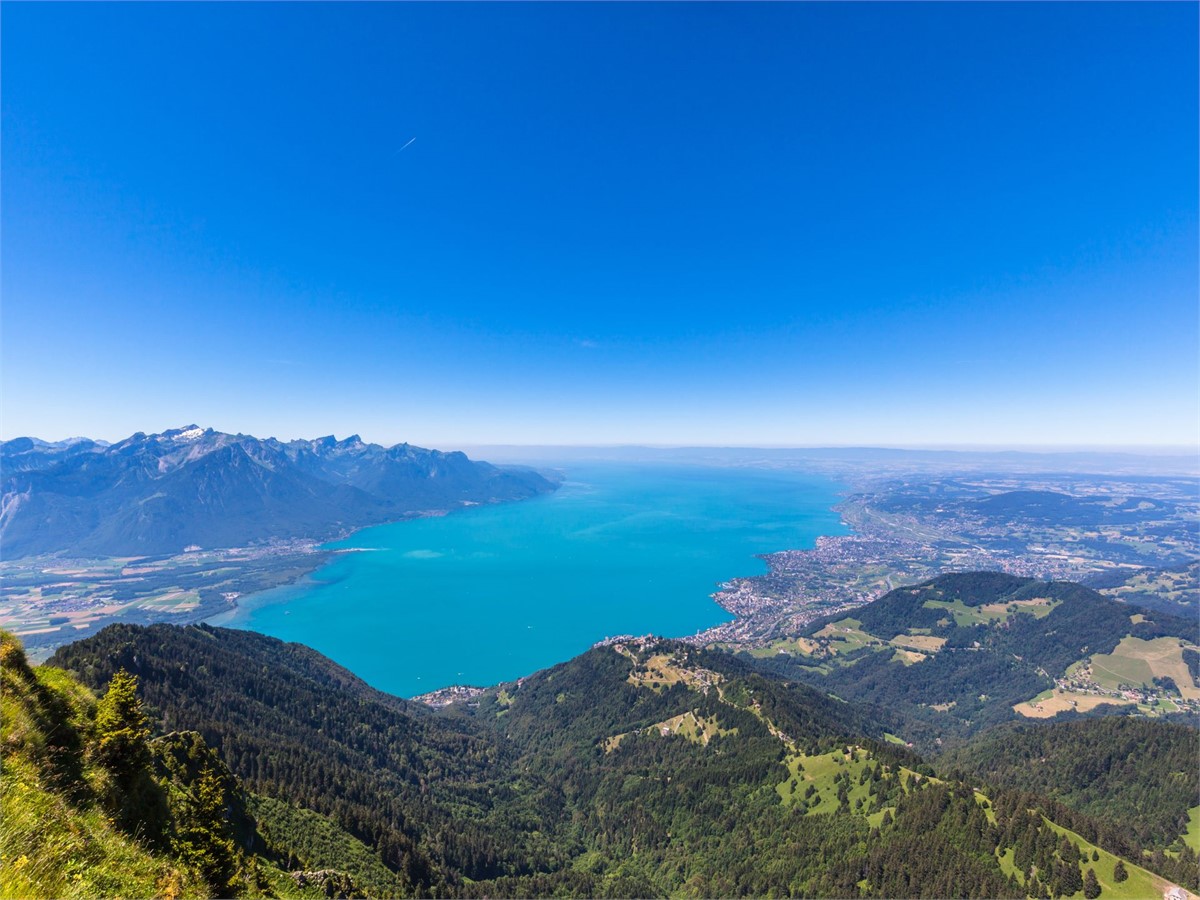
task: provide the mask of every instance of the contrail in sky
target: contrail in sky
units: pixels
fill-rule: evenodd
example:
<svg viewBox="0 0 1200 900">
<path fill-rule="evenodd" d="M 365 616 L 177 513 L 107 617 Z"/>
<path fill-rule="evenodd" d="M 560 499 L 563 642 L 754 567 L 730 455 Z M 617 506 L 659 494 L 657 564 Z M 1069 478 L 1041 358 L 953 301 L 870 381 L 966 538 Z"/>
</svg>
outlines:
<svg viewBox="0 0 1200 900">
<path fill-rule="evenodd" d="M 396 154 L 400 153 L 415 141 L 415 137 L 408 140 L 400 149 L 396 151 Z"/>
</svg>

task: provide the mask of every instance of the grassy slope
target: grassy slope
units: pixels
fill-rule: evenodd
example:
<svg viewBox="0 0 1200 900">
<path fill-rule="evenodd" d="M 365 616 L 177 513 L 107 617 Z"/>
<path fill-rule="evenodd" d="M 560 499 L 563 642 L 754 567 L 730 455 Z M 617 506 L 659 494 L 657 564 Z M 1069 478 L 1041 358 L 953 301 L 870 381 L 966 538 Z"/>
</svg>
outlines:
<svg viewBox="0 0 1200 900">
<path fill-rule="evenodd" d="M 849 756 L 841 748 L 824 754 L 814 755 L 799 754 L 790 756 L 785 760 L 790 777 L 776 786 L 784 806 L 790 806 L 803 797 L 808 787 L 812 786 L 816 791 L 809 800 L 808 815 L 831 814 L 838 808 L 837 789 L 834 779 L 845 771 L 850 773 L 852 786 L 847 796 L 852 808 L 857 800 L 868 801 L 868 784 L 859 784 L 858 779 L 864 768 L 876 760 L 869 752 L 855 746 Z M 793 780 L 797 785 L 792 788 Z"/>
<path fill-rule="evenodd" d="M 1188 809 L 1189 819 L 1188 826 L 1182 837 L 1184 844 L 1191 847 L 1195 851 L 1200 853 L 1200 805 Z"/>
<path fill-rule="evenodd" d="M 1047 819 L 1051 827 L 1061 835 L 1065 835 L 1080 847 L 1086 860 L 1082 865 L 1084 871 L 1089 868 L 1093 869 L 1101 886 L 1101 897 L 1113 900 L 1143 900 L 1162 897 L 1170 882 L 1132 863 L 1125 861 L 1128 879 L 1122 883 L 1115 882 L 1114 867 L 1119 858 L 1087 841 L 1077 834 Z M 1082 898 L 1084 894 L 1080 891 L 1071 896 Z M 1099 860 L 1091 861 L 1093 853 L 1098 854 Z"/>
<path fill-rule="evenodd" d="M 98 799 L 108 787 L 108 773 L 90 760 L 89 750 L 97 700 L 94 694 L 63 670 L 48 666 L 29 667 L 18 639 L 0 629 L 3 768 L 0 778 L 0 898 L 162 897 L 172 900 L 209 897 L 212 889 L 199 872 L 170 855 L 154 851 L 117 827 Z M 299 887 L 289 875 L 265 858 L 250 857 L 237 889 L 238 895 L 320 899 L 326 895 L 315 886 Z M 352 853 L 346 860 L 358 861 Z"/>
<path fill-rule="evenodd" d="M 44 667 L 30 668 L 18 643 L 8 632 L 0 632 L 0 663 L 3 669 L 0 702 L 3 739 L 3 773 L 0 779 L 0 896 L 82 898 L 105 896 L 207 897 L 208 886 L 193 872 L 174 862 L 157 857 L 118 830 L 93 798 L 102 786 L 104 773 L 78 759 L 69 737 L 89 729 L 96 698 L 62 671 Z"/>
</svg>

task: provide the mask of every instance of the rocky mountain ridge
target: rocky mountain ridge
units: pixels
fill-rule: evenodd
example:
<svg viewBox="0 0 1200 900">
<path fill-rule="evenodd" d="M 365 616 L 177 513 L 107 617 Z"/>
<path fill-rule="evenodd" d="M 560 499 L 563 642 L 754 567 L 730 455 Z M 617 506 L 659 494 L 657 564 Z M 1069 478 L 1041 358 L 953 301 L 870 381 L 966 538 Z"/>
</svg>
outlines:
<svg viewBox="0 0 1200 900">
<path fill-rule="evenodd" d="M 6 559 L 56 552 L 88 557 L 177 553 L 190 546 L 206 548 L 240 546 L 271 538 L 324 538 L 358 527 L 435 511 L 447 511 L 469 505 L 523 499 L 553 490 L 555 484 L 533 470 L 497 466 L 470 459 L 462 452 L 445 452 L 401 444 L 389 448 L 365 442 L 355 435 L 340 441 L 333 437 L 285 442 L 188 426 L 153 434 L 137 433 L 112 445 L 83 439 L 53 443 L 23 437 L 0 443 L 0 544 Z"/>
</svg>

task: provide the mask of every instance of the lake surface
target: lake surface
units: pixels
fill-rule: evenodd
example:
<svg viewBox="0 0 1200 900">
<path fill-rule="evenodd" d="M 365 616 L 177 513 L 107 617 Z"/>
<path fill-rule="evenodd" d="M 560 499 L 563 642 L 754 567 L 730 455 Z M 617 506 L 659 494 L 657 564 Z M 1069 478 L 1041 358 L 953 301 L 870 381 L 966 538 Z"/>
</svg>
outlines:
<svg viewBox="0 0 1200 900">
<path fill-rule="evenodd" d="M 516 678 L 574 656 L 605 637 L 625 633 L 685 636 L 731 618 L 709 597 L 724 580 L 766 572 L 756 554 L 811 547 L 817 536 L 848 533 L 830 507 L 838 501 L 837 485 L 825 479 L 783 471 L 686 466 L 595 464 L 569 467 L 558 492 L 529 501 L 473 508 L 442 517 L 421 519 L 364 529 L 329 548 L 348 550 L 299 583 L 241 598 L 237 611 L 212 620 L 216 624 L 249 629 L 311 646 L 382 690 L 407 697 L 452 684 L 488 685 Z"/>
</svg>

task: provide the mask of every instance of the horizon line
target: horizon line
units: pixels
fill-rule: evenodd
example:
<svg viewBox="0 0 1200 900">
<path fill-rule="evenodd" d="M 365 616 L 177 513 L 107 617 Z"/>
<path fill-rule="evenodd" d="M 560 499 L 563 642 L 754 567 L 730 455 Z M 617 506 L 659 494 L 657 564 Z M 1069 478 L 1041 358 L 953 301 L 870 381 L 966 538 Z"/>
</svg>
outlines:
<svg viewBox="0 0 1200 900">
<path fill-rule="evenodd" d="M 1135 452 L 1139 450 L 1153 450 L 1177 452 L 1183 454 L 1200 454 L 1200 445 L 1160 444 L 994 444 L 978 443 L 884 444 L 850 443 L 794 444 L 790 443 L 770 444 L 637 443 L 633 442 L 598 443 L 537 443 L 481 442 L 461 445 L 476 448 L 553 449 L 635 449 L 678 450 L 701 449 L 750 450 L 870 450 L 976 452 Z"/>
<path fill-rule="evenodd" d="M 523 443 L 500 441 L 431 441 L 427 443 L 420 444 L 431 448 L 529 450 L 661 450 L 792 451 L 861 450 L 909 452 L 1012 453 L 1036 453 L 1055 454 L 1082 453 L 1200 457 L 1200 444 L 1136 443 L 1114 444 L 1090 444 L 964 443 L 933 442 L 926 444 L 898 443 L 865 443 L 861 442 L 728 444 L 685 442 L 679 443 L 637 442 L 631 441 L 562 443 L 552 442 Z M 26 438 L 54 443 L 78 439 L 102 440 L 78 434 L 56 439 L 41 438 L 30 434 L 20 434 L 10 438 L 0 435 L 0 443 Z M 314 440 L 325 436 L 290 438 L 278 438 L 273 435 L 262 438 L 248 432 L 219 432 L 233 434 L 242 434 L 262 440 Z M 158 432 L 136 431 L 108 443 L 116 443 L 138 434 L 154 435 L 178 428 L 173 426 Z M 415 442 L 406 439 L 390 445 L 358 436 L 367 443 L 379 443 L 383 446 Z M 201 427 L 208 431 L 210 426 L 178 426 L 183 427 Z"/>
</svg>

